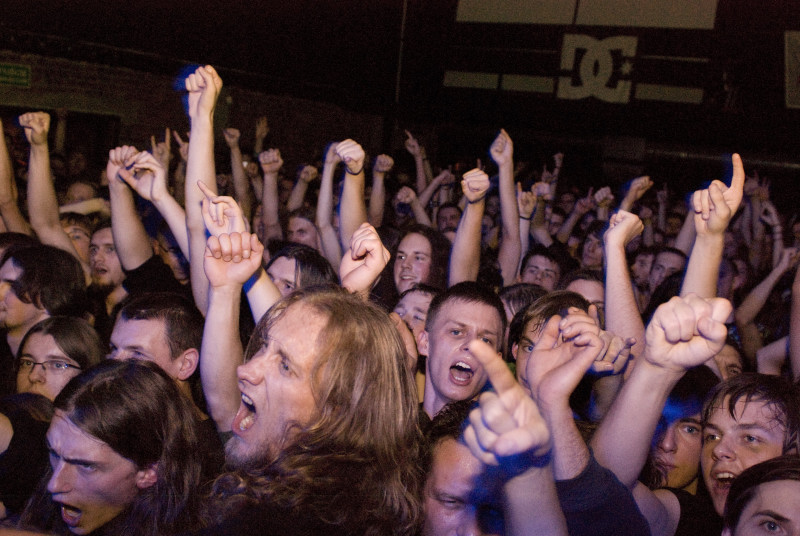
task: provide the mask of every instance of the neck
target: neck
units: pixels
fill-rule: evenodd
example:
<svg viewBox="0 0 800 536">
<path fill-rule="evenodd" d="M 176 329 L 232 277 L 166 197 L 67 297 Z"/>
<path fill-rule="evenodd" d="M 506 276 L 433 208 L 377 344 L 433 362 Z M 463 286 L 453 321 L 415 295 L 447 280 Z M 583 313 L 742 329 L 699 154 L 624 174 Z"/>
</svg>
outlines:
<svg viewBox="0 0 800 536">
<path fill-rule="evenodd" d="M 106 297 L 105 302 L 107 313 L 110 315 L 116 305 L 120 303 L 128 294 L 124 287 L 120 284 L 113 289 Z"/>
<path fill-rule="evenodd" d="M 43 310 L 36 318 L 21 326 L 13 328 L 9 328 L 7 332 L 7 343 L 8 343 L 13 355 L 16 356 L 18 352 L 21 342 L 25 335 L 31 327 L 40 321 L 45 319 L 51 316 Z"/>
<path fill-rule="evenodd" d="M 441 398 L 436 392 L 432 385 L 430 378 L 430 371 L 426 376 L 423 403 L 423 408 L 430 418 L 433 419 L 436 414 L 446 405 L 448 401 Z"/>
</svg>

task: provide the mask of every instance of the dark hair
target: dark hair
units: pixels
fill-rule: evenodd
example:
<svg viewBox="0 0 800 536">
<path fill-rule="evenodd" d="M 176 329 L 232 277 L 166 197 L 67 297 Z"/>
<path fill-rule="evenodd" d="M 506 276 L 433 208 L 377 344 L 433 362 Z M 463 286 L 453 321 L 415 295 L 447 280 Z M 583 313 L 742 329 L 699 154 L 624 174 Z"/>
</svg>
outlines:
<svg viewBox="0 0 800 536">
<path fill-rule="evenodd" d="M 133 360 L 106 360 L 72 379 L 55 399 L 54 406 L 64 417 L 87 434 L 96 438 L 141 469 L 155 467 L 157 479 L 153 486 L 140 490 L 130 506 L 106 526 L 113 526 L 112 534 L 149 535 L 175 534 L 196 528 L 201 470 L 200 457 L 193 454 L 201 450 L 197 421 L 188 398 L 181 394 L 175 382 L 155 363 Z M 21 520 L 23 526 L 64 534 L 69 534 L 46 487 L 53 470 L 48 469 L 47 475 L 26 507 Z"/>
<path fill-rule="evenodd" d="M 536 244 L 528 250 L 528 251 L 524 256 L 520 265 L 519 276 L 523 275 L 530 259 L 535 256 L 540 256 L 545 258 L 556 264 L 560 270 L 558 275 L 559 279 L 563 270 L 559 260 L 550 249 L 540 244 Z"/>
<path fill-rule="evenodd" d="M 54 316 L 43 320 L 31 327 L 21 340 L 17 354 L 17 359 L 19 359 L 28 340 L 34 334 L 48 335 L 52 337 L 59 349 L 68 357 L 74 361 L 83 369 L 87 369 L 101 361 L 106 353 L 103 344 L 94 328 L 84 319 L 66 316 Z"/>
<path fill-rule="evenodd" d="M 305 245 L 293 243 L 282 248 L 273 255 L 267 265 L 267 269 L 280 257 L 295 260 L 295 285 L 296 289 L 306 288 L 319 285 L 333 284 L 338 285 L 339 279 L 329 261 L 315 249 Z"/>
<path fill-rule="evenodd" d="M 792 455 L 786 455 L 770 459 L 754 465 L 744 470 L 732 483 L 726 500 L 723 517 L 723 527 L 732 531 L 736 528 L 744 510 L 754 497 L 758 486 L 766 483 L 785 480 L 800 481 L 800 458 L 796 454 Z"/>
<path fill-rule="evenodd" d="M 566 316 L 569 307 L 576 307 L 588 312 L 590 303 L 579 294 L 571 291 L 561 290 L 548 293 L 516 313 L 511 322 L 509 329 L 509 349 L 515 344 L 519 344 L 525 332 L 530 328 L 539 331 L 550 317 L 557 315 Z"/>
<path fill-rule="evenodd" d="M 604 280 L 602 271 L 594 269 L 579 268 L 564 275 L 560 280 L 556 288 L 559 290 L 565 290 L 573 282 L 581 280 L 597 282 L 604 286 Z"/>
<path fill-rule="evenodd" d="M 407 295 L 414 293 L 421 293 L 429 295 L 433 298 L 440 294 L 440 290 L 436 288 L 426 284 L 422 283 L 417 283 L 410 288 L 405 291 L 400 295 L 400 299 L 402 299 Z"/>
<path fill-rule="evenodd" d="M 451 301 L 461 301 L 470 304 L 483 304 L 495 309 L 501 322 L 501 330 L 498 336 L 498 344 L 502 350 L 503 344 L 503 337 L 507 324 L 507 320 L 503 304 L 499 297 L 493 292 L 475 282 L 467 281 L 456 284 L 437 296 L 432 300 L 428 310 L 425 327 L 426 331 L 431 332 L 439 312 L 445 304 Z"/>
<path fill-rule="evenodd" d="M 42 245 L 36 238 L 26 234 L 15 232 L 4 232 L 0 234 L 0 251 L 4 251 L 11 247 L 34 246 Z"/>
<path fill-rule="evenodd" d="M 679 256 L 683 258 L 685 263 L 688 257 L 685 252 L 684 252 L 679 249 L 672 247 L 666 246 L 662 246 L 654 251 L 656 257 L 662 253 L 671 253 Z"/>
<path fill-rule="evenodd" d="M 178 294 L 167 292 L 138 294 L 123 302 L 119 315 L 119 319 L 130 320 L 158 320 L 162 322 L 165 328 L 165 336 L 169 345 L 171 359 L 176 359 L 185 351 L 193 348 L 199 350 L 201 346 L 204 326 L 204 318 L 193 302 Z"/>
<path fill-rule="evenodd" d="M 732 377 L 718 384 L 709 394 L 703 409 L 702 418 L 704 424 L 708 422 L 714 410 L 721 408 L 728 397 L 728 412 L 736 420 L 735 410 L 737 402 L 742 401 L 746 404 L 752 402 L 762 402 L 774 412 L 775 419 L 785 428 L 783 449 L 785 453 L 800 448 L 800 397 L 795 386 L 785 377 L 753 373 L 743 373 Z"/>
<path fill-rule="evenodd" d="M 499 296 L 513 317 L 518 311 L 526 307 L 538 299 L 547 294 L 548 291 L 541 286 L 530 283 L 519 283 L 501 288 Z"/>
<path fill-rule="evenodd" d="M 325 325 L 317 336 L 317 356 L 311 372 L 312 390 L 318 414 L 307 425 L 292 425 L 293 436 L 280 448 L 248 467 L 223 475 L 216 481 L 214 501 L 209 509 L 211 515 L 224 517 L 265 501 L 337 527 L 336 533 L 372 535 L 394 534 L 409 535 L 415 533 L 420 514 L 421 474 L 418 463 L 419 444 L 418 403 L 414 382 L 406 364 L 406 352 L 397 330 L 385 312 L 338 288 L 312 291 L 296 291 L 274 305 L 259 322 L 247 348 L 245 358 L 250 359 L 269 342 L 271 330 L 289 308 L 301 306 L 325 319 Z"/>
<path fill-rule="evenodd" d="M 472 400 L 463 400 L 448 403 L 436 414 L 425 430 L 425 447 L 421 460 L 421 464 L 424 474 L 429 474 L 432 467 L 433 453 L 438 443 L 446 439 L 459 440 L 468 423 L 469 414 L 473 408 L 477 407 L 477 403 Z"/>
<path fill-rule="evenodd" d="M 20 276 L 12 283 L 11 287 L 19 300 L 43 310 L 52 315 L 82 316 L 87 306 L 85 275 L 79 261 L 67 252 L 52 246 L 38 245 L 29 247 L 24 246 L 8 248 L 0 260 L 0 266 L 10 260 L 21 272 Z"/>
<path fill-rule="evenodd" d="M 446 289 L 449 266 L 450 253 L 452 245 L 445 235 L 438 231 L 428 226 L 420 224 L 413 224 L 407 228 L 398 244 L 407 236 L 414 233 L 419 234 L 427 239 L 431 247 L 431 263 L 428 278 L 424 283 L 441 290 Z M 387 268 L 389 274 L 393 274 L 397 250 L 395 247 L 391 257 L 390 264 Z"/>
<path fill-rule="evenodd" d="M 83 214 L 72 212 L 67 212 L 60 214 L 60 221 L 62 226 L 69 225 L 82 227 L 87 233 L 91 233 L 93 226 L 91 218 Z"/>
</svg>

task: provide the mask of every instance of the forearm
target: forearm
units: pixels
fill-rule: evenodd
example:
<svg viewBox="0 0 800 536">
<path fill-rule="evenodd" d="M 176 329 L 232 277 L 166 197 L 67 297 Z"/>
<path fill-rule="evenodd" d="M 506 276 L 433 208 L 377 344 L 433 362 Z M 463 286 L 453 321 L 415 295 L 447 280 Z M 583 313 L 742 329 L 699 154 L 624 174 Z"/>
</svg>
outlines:
<svg viewBox="0 0 800 536">
<path fill-rule="evenodd" d="M 787 357 L 787 350 L 789 341 L 788 336 L 777 340 L 770 344 L 759 349 L 756 354 L 757 372 L 761 374 L 776 375 L 781 375 L 783 365 Z"/>
<path fill-rule="evenodd" d="M 264 185 L 262 193 L 262 216 L 265 232 L 265 237 L 260 237 L 262 242 L 266 244 L 268 240 L 273 238 L 282 239 L 283 235 L 279 219 L 278 200 L 278 189 L 277 184 L 278 176 L 278 172 L 268 172 L 264 174 Z"/>
<path fill-rule="evenodd" d="M 184 257 L 188 259 L 190 254 L 189 241 L 186 223 L 186 216 L 184 210 L 173 197 L 168 195 L 161 199 L 153 202 L 154 205 L 164 219 L 177 242 Z"/>
<path fill-rule="evenodd" d="M 416 180 L 415 182 L 416 186 L 415 191 L 420 192 L 424 191 L 428 184 L 428 181 L 425 169 L 425 161 L 422 155 L 414 156 L 415 161 L 416 175 Z"/>
<path fill-rule="evenodd" d="M 18 204 L 18 197 L 13 183 L 14 177 L 12 165 L 5 141 L 5 136 L 0 136 L 0 214 L 6 227 L 9 231 L 18 232 L 25 234 L 32 234 L 31 228 L 23 217 Z M 0 121 L 0 130 L 3 124 Z"/>
<path fill-rule="evenodd" d="M 778 269 L 774 269 L 755 287 L 752 289 L 740 306 L 736 308 L 735 315 L 736 325 L 747 324 L 753 321 L 763 307 L 774 287 L 785 271 Z"/>
<path fill-rule="evenodd" d="M 588 448 L 576 426 L 572 412 L 567 401 L 550 404 L 540 403 L 539 406 L 551 432 L 552 450 L 551 449 L 553 477 L 558 481 L 572 479 L 581 474 L 589 462 L 590 456 Z"/>
<path fill-rule="evenodd" d="M 132 270 L 144 264 L 153 254 L 150 240 L 136 211 L 132 194 L 128 187 L 118 179 L 114 178 L 117 183 L 109 188 L 112 209 L 111 212 L 112 232 L 115 247 L 122 267 L 126 270 Z"/>
<path fill-rule="evenodd" d="M 642 359 L 634 368 L 630 377 L 625 383 L 611 408 L 593 437 L 591 444 L 598 463 L 612 471 L 623 484 L 632 489 L 636 482 L 648 455 L 652 438 L 663 408 L 670 392 L 682 375 L 677 373 L 656 367 Z"/>
<path fill-rule="evenodd" d="M 689 211 L 679 232 L 675 240 L 674 247 L 688 255 L 692 249 L 696 234 L 696 229 L 694 221 L 694 215 L 692 211 Z"/>
<path fill-rule="evenodd" d="M 800 380 L 800 283 L 796 274 L 792 289 L 792 298 L 789 335 L 790 339 L 789 346 L 789 352 L 792 375 L 795 381 Z"/>
<path fill-rule="evenodd" d="M 645 328 L 639 312 L 627 264 L 624 244 L 606 244 L 605 265 L 605 325 L 607 330 L 625 339 L 635 338 L 636 342 L 631 349 L 631 356 L 634 360 L 643 352 L 645 337 Z"/>
<path fill-rule="evenodd" d="M 478 275 L 480 258 L 480 243 L 481 223 L 484 210 L 485 200 L 481 199 L 473 203 L 468 203 L 459 223 L 451 252 L 450 263 L 450 269 L 448 277 L 448 287 L 464 281 L 475 281 Z"/>
<path fill-rule="evenodd" d="M 415 198 L 411 204 L 411 208 L 417 223 L 430 227 L 432 226 L 430 218 L 427 213 L 423 205 Z"/>
<path fill-rule="evenodd" d="M 258 323 L 271 306 L 281 299 L 281 295 L 279 291 L 267 274 L 263 269 L 259 269 L 255 275 L 251 278 L 252 284 L 248 283 L 250 287 L 246 287 L 246 296 L 255 322 Z"/>
<path fill-rule="evenodd" d="M 231 161 L 234 190 L 234 196 L 242 211 L 245 220 L 250 221 L 252 213 L 252 209 L 251 198 L 249 188 L 249 182 L 244 168 L 241 149 L 237 146 L 231 149 Z"/>
<path fill-rule="evenodd" d="M 498 254 L 498 258 L 504 285 L 511 285 L 516 278 L 520 257 L 521 248 L 519 224 L 520 223 L 513 176 L 513 161 L 510 160 L 499 166 L 499 189 L 502 225 L 502 239 Z"/>
<path fill-rule="evenodd" d="M 383 221 L 385 201 L 385 185 L 384 183 L 385 173 L 381 172 L 373 172 L 373 180 L 371 193 L 369 201 L 369 222 L 372 226 L 377 228 L 381 226 Z"/>
<path fill-rule="evenodd" d="M 716 296 L 719 271 L 724 245 L 724 234 L 710 234 L 706 235 L 698 235 L 696 239 L 689 258 L 680 296 L 684 297 L 690 293 L 694 293 L 703 298 L 711 298 Z"/>
<path fill-rule="evenodd" d="M 28 210 L 32 227 L 38 234 L 55 230 L 61 231 L 60 219 L 57 199 L 51 175 L 48 149 L 46 145 L 31 145 L 28 173 Z"/>
<path fill-rule="evenodd" d="M 441 183 L 441 179 L 435 179 L 429 183 L 425 189 L 418 194 L 418 198 L 420 202 L 423 206 L 428 206 L 430 200 L 437 191 L 442 187 Z M 440 204 L 447 202 L 440 199 Z M 374 188 L 373 193 L 374 195 Z"/>
<path fill-rule="evenodd" d="M 308 188 L 308 183 L 302 180 L 297 180 L 292 190 L 286 206 L 287 211 L 291 212 L 299 208 L 303 205 Z"/>
<path fill-rule="evenodd" d="M 364 176 L 363 169 L 356 175 L 351 174 L 347 171 L 347 167 L 345 164 L 345 175 L 340 204 L 340 223 L 339 232 L 340 236 L 339 240 L 343 250 L 346 250 L 350 243 L 352 235 L 361 224 L 367 221 L 366 207 L 364 201 Z"/>
<path fill-rule="evenodd" d="M 213 418 L 219 432 L 226 432 L 231 430 L 232 423 L 240 404 L 240 395 L 236 370 L 243 362 L 243 353 L 238 330 L 241 285 L 231 285 L 227 287 L 210 289 L 208 296 L 208 308 L 201 348 L 200 369 L 203 390 L 210 416 Z"/>
<path fill-rule="evenodd" d="M 510 536 L 519 536 L 542 535 L 564 536 L 568 534 L 566 522 L 559 503 L 551 466 L 547 464 L 540 467 L 533 467 L 506 482 L 504 486 L 504 511 L 506 534 Z"/>
<path fill-rule="evenodd" d="M 572 211 L 563 223 L 558 232 L 556 238 L 559 242 L 563 243 L 567 243 L 575 226 L 582 216 L 583 215 L 576 212 Z"/>
</svg>

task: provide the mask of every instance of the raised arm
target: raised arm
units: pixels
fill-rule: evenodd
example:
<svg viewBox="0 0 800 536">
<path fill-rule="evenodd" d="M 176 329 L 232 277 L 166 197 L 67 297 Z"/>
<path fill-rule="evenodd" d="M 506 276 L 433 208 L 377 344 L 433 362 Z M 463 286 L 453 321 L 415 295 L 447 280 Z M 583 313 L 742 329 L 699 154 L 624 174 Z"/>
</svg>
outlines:
<svg viewBox="0 0 800 536">
<path fill-rule="evenodd" d="M 272 239 L 283 239 L 283 234 L 279 217 L 278 182 L 278 173 L 283 164 L 279 149 L 270 149 L 259 154 L 259 160 L 263 174 L 262 205 L 262 218 L 264 229 L 264 236 L 260 238 L 265 243 Z"/>
<path fill-rule="evenodd" d="M 266 116 L 262 116 L 257 119 L 255 127 L 254 148 L 254 154 L 259 154 L 263 151 L 264 141 L 267 136 L 269 132 L 268 120 Z"/>
<path fill-rule="evenodd" d="M 381 154 L 375 160 L 373 167 L 373 177 L 372 188 L 369 203 L 369 223 L 375 227 L 381 227 L 383 220 L 386 194 L 385 193 L 385 175 L 391 170 L 394 165 L 394 161 L 389 155 Z"/>
<path fill-rule="evenodd" d="M 412 188 L 405 186 L 397 192 L 397 199 L 400 203 L 404 203 L 409 205 L 417 223 L 431 227 L 432 225 L 431 221 L 424 207 L 420 202 Z"/>
<path fill-rule="evenodd" d="M 240 130 L 233 128 L 227 128 L 222 130 L 224 138 L 230 150 L 232 174 L 234 189 L 234 196 L 238 203 L 246 220 L 250 221 L 252 210 L 249 182 L 244 168 L 242 155 L 239 143 L 240 139 Z"/>
<path fill-rule="evenodd" d="M 136 210 L 132 191 L 127 184 L 139 180 L 152 183 L 164 183 L 166 179 L 166 171 L 155 157 L 147 152 L 139 153 L 135 147 L 123 146 L 110 150 L 106 171 L 108 177 L 111 208 L 112 234 L 118 257 L 123 268 L 128 271 L 139 267 L 154 255 L 150 239 Z M 157 180 L 154 175 L 160 176 Z"/>
<path fill-rule="evenodd" d="M 623 338 L 632 338 L 637 340 L 630 352 L 635 358 L 640 356 L 644 347 L 645 328 L 639 312 L 630 277 L 625 250 L 626 245 L 642 231 L 643 226 L 639 218 L 634 214 L 620 210 L 610 220 L 609 228 L 604 235 L 605 251 L 605 324 L 607 330 Z"/>
<path fill-rule="evenodd" d="M 349 246 L 352 236 L 356 229 L 363 223 L 367 221 L 367 213 L 364 201 L 364 176 L 365 154 L 363 149 L 357 142 L 348 139 L 336 144 L 336 152 L 345 167 L 345 176 L 340 203 L 340 224 L 339 228 L 340 242 L 344 250 Z"/>
<path fill-rule="evenodd" d="M 520 261 L 521 249 L 519 222 L 514 182 L 513 143 L 506 131 L 501 129 L 500 133 L 494 141 L 489 152 L 499 168 L 499 190 L 502 224 L 502 238 L 498 254 L 498 261 L 505 286 L 510 285 L 516 280 L 518 266 Z"/>
<path fill-rule="evenodd" d="M 201 347 L 200 370 L 203 389 L 209 412 L 220 433 L 229 431 L 240 404 L 241 395 L 238 389 L 236 368 L 243 363 L 243 355 L 239 332 L 239 309 L 242 286 L 261 266 L 261 258 L 264 249 L 255 234 L 244 232 L 209 237 L 204 256 L 204 268 L 209 284 L 209 301 Z"/>
<path fill-rule="evenodd" d="M 680 513 L 680 508 L 673 494 L 660 492 L 655 494 L 636 482 L 646 460 L 656 426 L 670 392 L 688 368 L 702 364 L 722 349 L 727 331 L 724 323 L 731 311 L 730 303 L 720 298 L 704 299 L 692 294 L 682 298 L 675 297 L 657 309 L 646 331 L 646 343 L 642 358 L 638 360 L 631 374 L 593 437 L 591 444 L 598 462 L 612 471 L 621 482 L 633 490 L 634 496 L 654 535 L 674 534 Z"/>
<path fill-rule="evenodd" d="M 745 176 L 742 161 L 738 154 L 732 154 L 733 174 L 730 187 L 717 180 L 713 181 L 707 189 L 696 191 L 692 198 L 692 206 L 694 210 L 694 222 L 697 235 L 688 263 L 685 277 L 681 290 L 681 297 L 691 293 L 707 298 L 716 296 L 718 275 L 724 246 L 724 234 L 731 219 L 736 212 L 742 199 Z"/>
<path fill-rule="evenodd" d="M 792 298 L 790 322 L 789 343 L 789 354 L 793 379 L 800 382 L 800 267 L 796 271 L 792 286 L 791 300 Z"/>
<path fill-rule="evenodd" d="M 405 133 L 407 137 L 405 144 L 406 149 L 412 156 L 414 158 L 416 171 L 416 179 L 415 183 L 417 192 L 421 192 L 424 191 L 428 183 L 428 178 L 426 173 L 425 160 L 426 160 L 424 148 L 421 147 L 417 139 L 413 137 L 410 131 L 406 130 Z"/>
<path fill-rule="evenodd" d="M 390 259 L 390 254 L 381 241 L 375 228 L 370 224 L 365 222 L 357 229 L 352 238 L 350 247 L 342 257 L 339 273 L 342 286 L 352 293 L 357 294 L 366 301 L 373 286 Z"/>
<path fill-rule="evenodd" d="M 206 235 L 201 210 L 201 203 L 204 196 L 197 183 L 202 181 L 216 193 L 216 177 L 214 161 L 214 144 L 213 123 L 215 106 L 222 87 L 222 80 L 210 65 L 199 68 L 186 79 L 185 85 L 188 92 L 188 110 L 191 126 L 191 138 L 188 150 L 185 190 L 186 223 L 189 240 L 189 256 L 192 291 L 196 305 L 201 312 L 206 312 L 208 301 L 208 282 L 203 267 L 206 244 Z"/>
<path fill-rule="evenodd" d="M 566 244 L 575 226 L 581 218 L 595 206 L 595 202 L 592 189 L 591 187 L 586 197 L 578 199 L 575 204 L 573 209 L 567 217 L 556 235 L 556 239 L 560 242 Z"/>
<path fill-rule="evenodd" d="M 594 195 L 596 207 L 597 220 L 607 222 L 610 216 L 610 208 L 614 200 L 614 196 L 610 187 L 606 186 L 599 189 Z"/>
<path fill-rule="evenodd" d="M 316 167 L 309 165 L 305 165 L 301 170 L 287 202 L 287 211 L 290 212 L 299 208 L 303 205 L 308 188 L 311 182 L 317 178 L 319 174 Z"/>
<path fill-rule="evenodd" d="M 21 213 L 18 203 L 18 193 L 16 188 L 13 170 L 5 139 L 5 134 L 0 137 L 0 215 L 7 230 L 13 232 L 19 232 L 25 234 L 33 234 L 30 226 Z M 4 134 L 2 121 L 0 121 L 0 134 Z"/>
<path fill-rule="evenodd" d="M 494 389 L 481 395 L 478 407 L 470 413 L 469 424 L 464 432 L 464 439 L 472 454 L 488 466 L 499 467 L 503 485 L 506 534 L 525 536 L 543 534 L 558 536 L 567 534 L 567 527 L 556 493 L 551 460 L 551 433 L 536 404 L 515 380 L 499 355 L 486 343 L 475 340 L 469 343 L 468 350 L 484 368 Z"/>
<path fill-rule="evenodd" d="M 488 175 L 477 168 L 463 174 L 462 187 L 464 195 L 467 202 L 456 232 L 450 259 L 450 272 L 448 276 L 448 287 L 463 281 L 475 281 L 478 275 L 480 260 L 480 237 L 481 225 L 485 204 L 485 197 L 490 185 Z"/>
<path fill-rule="evenodd" d="M 51 174 L 47 138 L 50 125 L 50 116 L 42 112 L 35 112 L 22 115 L 19 119 L 20 124 L 24 129 L 30 145 L 30 154 L 28 176 L 28 210 L 31 226 L 38 237 L 43 244 L 51 245 L 68 252 L 80 261 L 88 282 L 90 271 L 87 259 L 81 259 L 70 239 L 61 226 L 57 200 Z"/>
<path fill-rule="evenodd" d="M 516 198 L 519 216 L 520 251 L 528 252 L 530 239 L 531 221 L 536 205 L 536 199 L 534 195 L 531 191 L 523 191 L 521 183 L 516 182 Z M 517 274 L 520 268 L 518 264 Z"/>
<path fill-rule="evenodd" d="M 632 180 L 626 194 L 620 204 L 619 210 L 623 210 L 627 212 L 632 212 L 633 206 L 646 192 L 653 184 L 649 176 L 641 176 Z"/>
</svg>

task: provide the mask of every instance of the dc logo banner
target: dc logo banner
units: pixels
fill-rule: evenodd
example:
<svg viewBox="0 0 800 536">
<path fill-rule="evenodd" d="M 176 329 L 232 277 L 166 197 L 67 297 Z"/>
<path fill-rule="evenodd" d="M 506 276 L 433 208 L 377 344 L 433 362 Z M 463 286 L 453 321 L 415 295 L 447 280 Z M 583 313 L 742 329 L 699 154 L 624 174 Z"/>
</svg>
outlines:
<svg viewBox="0 0 800 536">
<path fill-rule="evenodd" d="M 616 36 L 603 39 L 597 39 L 587 35 L 565 34 L 563 41 L 561 63 L 561 70 L 570 72 L 570 76 L 561 76 L 558 80 L 557 98 L 575 100 L 593 97 L 609 103 L 629 103 L 631 88 L 630 78 L 633 68 L 633 59 L 636 53 L 637 38 L 630 36 Z"/>
</svg>

